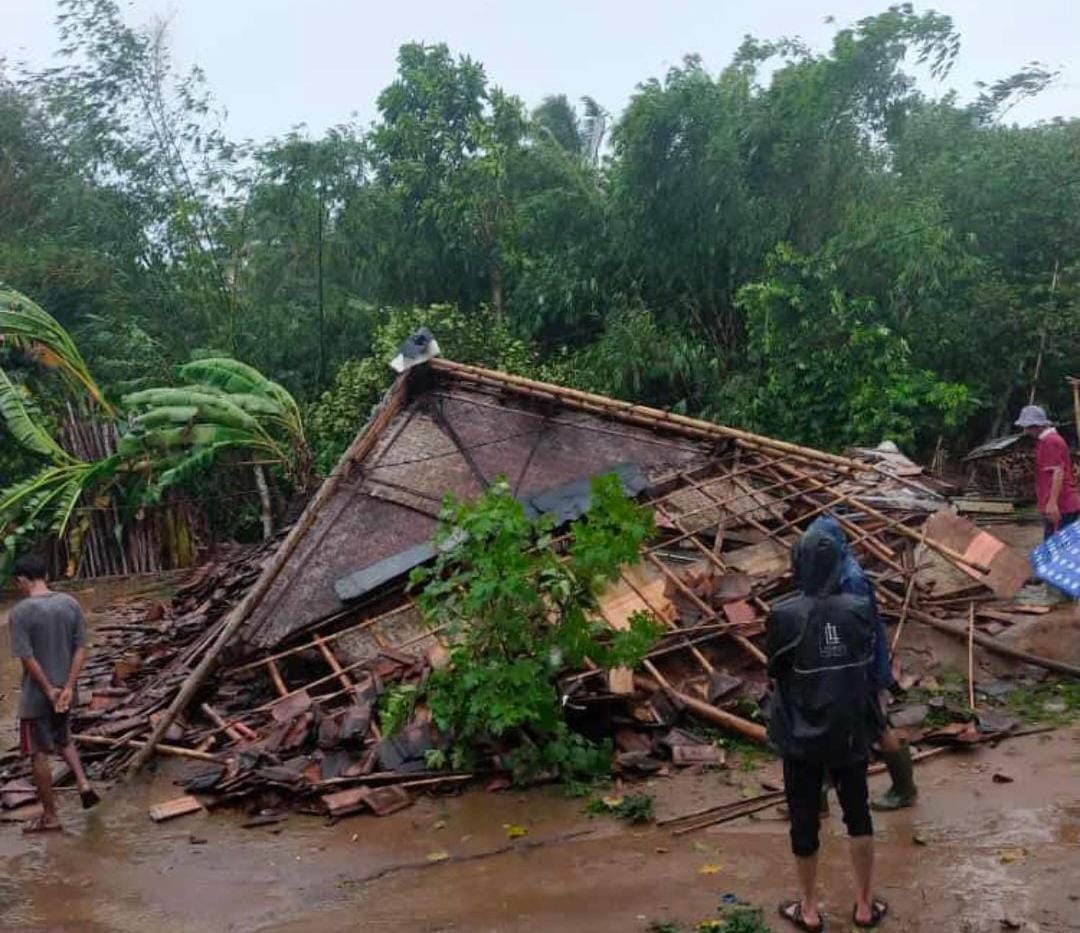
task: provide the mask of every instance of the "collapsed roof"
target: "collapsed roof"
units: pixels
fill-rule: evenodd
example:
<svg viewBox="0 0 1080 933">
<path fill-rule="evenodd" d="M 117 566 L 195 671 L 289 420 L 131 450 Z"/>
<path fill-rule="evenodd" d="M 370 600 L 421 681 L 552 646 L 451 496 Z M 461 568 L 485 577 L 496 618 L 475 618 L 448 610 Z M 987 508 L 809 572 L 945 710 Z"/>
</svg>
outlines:
<svg viewBox="0 0 1080 933">
<path fill-rule="evenodd" d="M 770 554 L 774 567 L 787 569 L 784 544 L 798 535 L 798 522 L 785 520 L 795 512 L 836 510 L 854 515 L 848 530 L 869 520 L 881 523 L 875 506 L 925 512 L 940 509 L 946 501 L 912 471 L 910 462 L 901 457 L 899 467 L 878 455 L 855 461 L 724 426 L 435 358 L 400 375 L 383 402 L 333 471 L 264 575 L 264 594 L 251 608 L 237 640 L 243 653 L 268 649 L 348 611 L 350 605 L 401 579 L 435 552 L 431 543 L 444 497 L 474 498 L 499 477 L 505 477 L 515 495 L 536 512 L 572 510 L 558 516 L 565 521 L 584 510 L 590 477 L 617 470 L 630 494 L 668 495 L 656 505 L 659 523 L 691 533 L 722 526 L 759 550 L 742 556 L 742 562 Z M 888 558 L 893 550 L 874 543 L 862 546 Z M 833 497 L 822 506 L 822 491 Z"/>
<path fill-rule="evenodd" d="M 669 631 L 643 665 L 653 683 L 678 690 L 682 702 L 695 702 L 714 720 L 729 715 L 705 702 L 732 677 L 748 686 L 764 679 L 760 634 L 770 601 L 793 591 L 787 552 L 808 524 L 826 511 L 836 517 L 877 588 L 881 611 L 892 619 L 917 618 L 956 634 L 947 617 L 969 606 L 972 592 L 1011 597 L 1031 574 L 1025 558 L 957 515 L 912 462 L 883 447 L 842 457 L 712 423 L 436 358 L 405 369 L 281 544 L 234 568 L 221 567 L 186 591 L 155 635 L 143 626 L 115 634 L 115 655 L 143 654 L 143 664 L 120 687 L 105 655 L 88 670 L 87 692 L 97 703 L 77 723 L 85 739 L 109 749 L 104 771 L 114 774 L 138 748 L 133 768 L 170 729 L 173 755 L 227 744 L 209 759 L 234 762 L 203 788 L 232 798 L 286 779 L 312 793 L 339 780 L 368 781 L 374 767 L 403 774 L 406 752 L 380 736 L 373 703 L 388 679 L 417 678 L 445 659 L 445 651 L 403 588 L 410 569 L 431 557 L 441 502 L 447 493 L 468 499 L 502 475 L 528 509 L 570 520 L 587 509 L 589 478 L 615 471 L 626 489 L 654 512 L 658 532 L 599 602 L 604 621 L 618 629 L 637 611 L 651 612 Z M 661 723 L 660 699 L 631 699 L 641 680 L 629 671 L 566 672 L 574 690 L 606 673 L 600 692 L 632 701 L 646 722 Z M 919 543 L 946 560 L 957 572 L 945 587 L 920 580 L 914 553 Z M 212 687 L 199 692 L 199 712 L 168 725 L 195 697 L 195 690 L 225 644 L 231 659 Z"/>
</svg>

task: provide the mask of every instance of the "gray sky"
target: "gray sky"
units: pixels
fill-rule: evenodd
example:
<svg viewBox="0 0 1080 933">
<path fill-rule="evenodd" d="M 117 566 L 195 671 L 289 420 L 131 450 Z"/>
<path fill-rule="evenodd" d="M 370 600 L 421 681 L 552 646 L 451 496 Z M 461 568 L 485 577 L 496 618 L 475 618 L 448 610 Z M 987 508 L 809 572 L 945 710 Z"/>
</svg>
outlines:
<svg viewBox="0 0 1080 933">
<path fill-rule="evenodd" d="M 490 79 L 534 106 L 548 93 L 589 94 L 617 115 L 639 81 L 662 74 L 687 53 L 698 52 L 712 71 L 724 66 L 746 32 L 761 38 L 798 35 L 823 50 L 837 27 L 823 22 L 831 14 L 840 25 L 885 9 L 891 0 L 673 0 L 660 4 L 643 0 L 417 0 L 393 3 L 358 0 L 131 0 L 125 4 L 131 22 L 147 23 L 156 15 L 171 15 L 174 53 L 179 63 L 203 65 L 217 100 L 229 110 L 228 129 L 233 138 L 263 138 L 304 122 L 316 133 L 357 113 L 363 124 L 374 118 L 376 94 L 393 79 L 397 46 L 409 40 L 444 41 L 457 53 L 467 53 L 484 64 Z M 963 39 L 960 60 L 947 82 L 967 98 L 976 80 L 993 81 L 1036 59 L 1065 72 L 1054 88 L 1014 109 L 1008 119 L 1026 123 L 1055 116 L 1080 116 L 1080 3 L 1058 0 L 942 0 L 932 6 L 952 15 Z M 53 0 L 0 0 L 0 56 L 44 64 L 57 46 Z"/>
</svg>

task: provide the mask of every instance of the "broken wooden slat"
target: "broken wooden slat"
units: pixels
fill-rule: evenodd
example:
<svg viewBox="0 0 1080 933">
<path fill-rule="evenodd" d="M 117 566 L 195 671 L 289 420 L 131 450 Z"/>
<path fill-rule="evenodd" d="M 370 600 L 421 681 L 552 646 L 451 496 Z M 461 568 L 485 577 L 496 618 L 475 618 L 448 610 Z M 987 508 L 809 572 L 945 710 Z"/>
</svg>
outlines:
<svg viewBox="0 0 1080 933">
<path fill-rule="evenodd" d="M 168 801 L 153 805 L 149 809 L 150 818 L 155 822 L 161 822 L 202 810 L 204 805 L 192 795 L 184 795 Z"/>
</svg>

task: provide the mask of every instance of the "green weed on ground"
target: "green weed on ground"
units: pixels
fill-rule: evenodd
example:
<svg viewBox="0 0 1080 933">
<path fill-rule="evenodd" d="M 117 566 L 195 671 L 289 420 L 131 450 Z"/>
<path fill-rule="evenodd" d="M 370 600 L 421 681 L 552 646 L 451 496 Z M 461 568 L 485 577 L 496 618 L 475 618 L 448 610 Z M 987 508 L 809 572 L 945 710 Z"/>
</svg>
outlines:
<svg viewBox="0 0 1080 933">
<path fill-rule="evenodd" d="M 727 755 L 728 767 L 746 772 L 752 772 L 776 757 L 770 749 L 750 740 L 724 732 L 708 725 L 699 723 L 693 723 L 684 727 L 687 732 L 704 741 L 710 742 L 719 748 L 724 749 Z"/>
<path fill-rule="evenodd" d="M 1055 725 L 1065 725 L 1074 721 L 1080 714 L 1080 682 L 1073 680 L 1065 680 L 1057 682 L 1040 684 L 1032 687 L 1018 688 L 1007 696 L 1007 705 L 1013 712 L 1027 722 Z"/>
<path fill-rule="evenodd" d="M 651 822 L 654 818 L 653 798 L 647 794 L 632 794 L 619 799 L 605 798 L 596 798 L 589 801 L 584 809 L 589 816 L 601 815 L 610 815 L 630 824 L 636 825 Z"/>
<path fill-rule="evenodd" d="M 770 933 L 770 929 L 764 920 L 763 910 L 759 907 L 739 905 L 722 909 L 722 915 L 715 919 L 701 920 L 689 926 L 670 921 L 652 921 L 647 928 L 647 933 L 687 933 L 692 930 L 698 933 Z"/>
</svg>

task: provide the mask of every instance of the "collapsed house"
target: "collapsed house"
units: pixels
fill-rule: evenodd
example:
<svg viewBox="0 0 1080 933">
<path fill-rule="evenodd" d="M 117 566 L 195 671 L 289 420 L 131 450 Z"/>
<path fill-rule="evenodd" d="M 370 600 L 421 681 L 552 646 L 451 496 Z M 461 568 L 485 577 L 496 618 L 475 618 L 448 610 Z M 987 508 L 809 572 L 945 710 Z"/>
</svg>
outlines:
<svg viewBox="0 0 1080 933">
<path fill-rule="evenodd" d="M 471 499 L 501 476 L 528 510 L 567 523 L 588 510 L 590 478 L 615 471 L 625 490 L 653 511 L 658 532 L 600 601 L 603 619 L 615 629 L 638 611 L 652 613 L 668 630 L 638 671 L 566 671 L 561 683 L 570 710 L 602 718 L 617 747 L 616 768 L 631 773 L 719 760 L 716 746 L 677 728 L 687 714 L 760 741 L 765 732 L 752 713 L 764 689 L 763 625 L 770 602 L 793 591 L 788 551 L 809 523 L 826 512 L 836 517 L 876 587 L 881 611 L 900 628 L 912 618 L 967 637 L 967 615 L 980 625 L 1003 624 L 989 602 L 1013 597 L 1031 573 L 1026 559 L 950 510 L 941 488 L 887 449 L 841 457 L 728 427 L 434 358 L 405 370 L 286 536 L 252 551 L 230 553 L 197 571 L 169 605 L 122 604 L 102 626 L 81 682 L 83 704 L 75 712 L 76 731 L 93 775 L 104 780 L 139 766 L 152 751 L 196 762 L 185 780 L 186 795 L 155 812 L 158 819 L 229 801 L 260 809 L 288 802 L 334 816 L 365 810 L 386 813 L 408 804 L 413 792 L 469 782 L 475 775 L 430 770 L 428 751 L 446 745 L 422 707 L 399 735 L 382 734 L 377 700 L 391 683 L 419 683 L 446 660 L 446 646 L 421 617 L 405 585 L 410 571 L 435 555 L 432 539 L 445 495 Z M 25 808 L 34 798 L 21 763 L 4 758 L 0 803 Z M 920 579 L 915 553 L 930 552 L 962 575 L 947 587 Z M 994 648 L 993 636 L 974 631 L 977 641 Z"/>
</svg>

